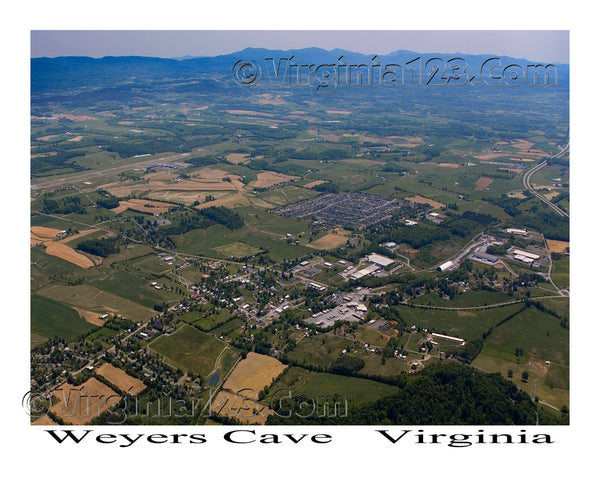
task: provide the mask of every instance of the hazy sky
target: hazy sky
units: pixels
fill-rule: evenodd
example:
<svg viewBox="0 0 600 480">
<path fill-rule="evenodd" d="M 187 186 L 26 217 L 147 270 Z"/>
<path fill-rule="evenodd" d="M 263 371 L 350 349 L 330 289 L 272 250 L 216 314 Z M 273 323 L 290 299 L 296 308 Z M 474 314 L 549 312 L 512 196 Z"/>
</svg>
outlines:
<svg viewBox="0 0 600 480">
<path fill-rule="evenodd" d="M 498 54 L 542 62 L 569 63 L 569 30 L 405 30 L 401 31 L 381 30 L 254 30 L 247 31 L 165 30 L 31 30 L 31 57 L 82 56 L 96 57 L 134 55 L 171 58 L 186 56 L 210 56 L 232 53 L 248 47 L 259 47 L 285 50 L 294 48 L 319 47 L 328 50 L 340 48 L 361 53 L 383 55 L 399 49 L 430 53 Z"/>
</svg>

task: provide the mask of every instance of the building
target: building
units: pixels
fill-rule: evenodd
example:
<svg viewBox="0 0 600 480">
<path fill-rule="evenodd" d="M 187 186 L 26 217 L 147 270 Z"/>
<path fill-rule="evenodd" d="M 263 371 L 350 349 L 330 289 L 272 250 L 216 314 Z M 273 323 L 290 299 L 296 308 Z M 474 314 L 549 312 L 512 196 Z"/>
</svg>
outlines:
<svg viewBox="0 0 600 480">
<path fill-rule="evenodd" d="M 535 261 L 540 259 L 540 255 L 517 249 L 516 249 L 511 253 L 513 253 L 514 259 L 522 262 L 527 264 L 531 264 Z"/>
<path fill-rule="evenodd" d="M 350 275 L 350 278 L 354 280 L 358 280 L 359 279 L 377 272 L 380 268 L 378 265 L 373 264 L 365 268 L 355 272 Z"/>
<path fill-rule="evenodd" d="M 437 270 L 442 272 L 447 270 L 453 266 L 453 262 L 452 261 L 448 261 L 438 266 Z"/>
<path fill-rule="evenodd" d="M 491 264 L 496 264 L 499 260 L 500 259 L 496 256 L 481 252 L 476 252 L 471 255 L 471 259 L 478 261 L 482 263 Z"/>
<path fill-rule="evenodd" d="M 512 234 L 523 236 L 527 236 L 529 233 L 526 229 L 512 228 L 507 228 L 506 231 L 507 233 Z"/>
<path fill-rule="evenodd" d="M 380 267 L 385 267 L 391 265 L 396 262 L 394 260 L 379 254 L 373 253 L 374 254 L 367 255 L 366 259 L 370 263 L 377 265 Z"/>
</svg>

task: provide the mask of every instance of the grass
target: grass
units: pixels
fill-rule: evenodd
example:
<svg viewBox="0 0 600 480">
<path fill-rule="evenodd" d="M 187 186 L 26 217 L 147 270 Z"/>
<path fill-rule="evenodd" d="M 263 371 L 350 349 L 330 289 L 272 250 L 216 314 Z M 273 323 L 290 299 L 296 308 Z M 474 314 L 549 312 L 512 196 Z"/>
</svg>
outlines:
<svg viewBox="0 0 600 480">
<path fill-rule="evenodd" d="M 69 306 L 57 301 L 34 294 L 31 297 L 31 332 L 38 336 L 31 339 L 41 343 L 42 337 L 49 338 L 58 337 L 70 341 L 76 340 L 79 336 L 88 332 L 94 327 L 83 319 L 78 312 Z"/>
<path fill-rule="evenodd" d="M 341 338 L 330 334 L 324 334 L 301 340 L 293 351 L 288 354 L 290 360 L 306 365 L 312 365 L 320 367 L 327 368 L 338 358 L 342 350 L 353 344 L 353 340 Z"/>
<path fill-rule="evenodd" d="M 179 301 L 179 297 L 176 293 L 164 290 L 165 289 L 158 290 L 150 286 L 148 279 L 143 277 L 138 273 L 121 270 L 116 270 L 110 269 L 103 278 L 92 280 L 89 284 L 102 290 L 122 297 L 149 308 L 153 308 L 156 305 L 164 302 L 171 303 Z M 160 279 L 157 283 L 162 284 L 164 279 Z"/>
<path fill-rule="evenodd" d="M 216 360 L 223 349 L 226 348 L 226 344 L 213 336 L 201 332 L 195 328 L 186 324 L 171 335 L 162 335 L 149 344 L 149 348 L 164 357 L 166 362 L 185 372 L 189 371 L 204 377 L 208 376 L 214 369 Z"/>
<path fill-rule="evenodd" d="M 116 312 L 124 317 L 134 321 L 146 321 L 156 314 L 156 312 L 148 308 L 116 295 L 101 290 L 92 286 L 88 285 L 65 286 L 61 285 L 51 285 L 43 288 L 37 291 L 39 295 L 69 304 L 90 310 L 99 311 Z"/>
<path fill-rule="evenodd" d="M 490 328 L 505 318 L 523 308 L 523 303 L 490 309 L 482 310 L 473 310 L 457 311 L 414 308 L 403 306 L 393 307 L 405 322 L 409 326 L 416 325 L 434 332 L 467 339 L 472 339 L 481 338 L 481 335 Z"/>
<path fill-rule="evenodd" d="M 383 397 L 392 395 L 398 392 L 398 388 L 393 386 L 366 379 L 351 377 L 319 372 L 313 376 L 302 386 L 295 392 L 300 395 L 305 395 L 316 400 L 318 396 L 329 395 L 340 395 L 346 398 L 350 402 L 362 403 L 371 402 Z"/>
<path fill-rule="evenodd" d="M 513 371 L 512 381 L 531 394 L 536 386 L 545 386 L 547 389 L 536 389 L 535 393 L 541 400 L 550 403 L 555 394 L 549 392 L 555 389 L 569 390 L 569 331 L 559 325 L 561 320 L 551 315 L 539 311 L 534 307 L 530 307 L 505 323 L 495 328 L 485 341 L 483 349 L 473 363 L 476 366 L 492 372 L 499 372 L 507 378 L 509 369 Z M 529 373 L 528 383 L 521 382 L 521 374 L 525 371 Z M 516 348 L 523 349 L 523 355 L 516 357 Z M 554 406 L 560 408 L 564 402 Z M 543 393 L 548 391 L 548 397 Z"/>
</svg>

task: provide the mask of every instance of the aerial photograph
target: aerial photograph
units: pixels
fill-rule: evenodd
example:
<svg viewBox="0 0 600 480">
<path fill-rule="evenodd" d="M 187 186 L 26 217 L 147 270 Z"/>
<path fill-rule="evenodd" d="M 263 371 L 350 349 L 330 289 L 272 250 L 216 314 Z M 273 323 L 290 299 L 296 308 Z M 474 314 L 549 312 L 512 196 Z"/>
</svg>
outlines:
<svg viewBox="0 0 600 480">
<path fill-rule="evenodd" d="M 564 426 L 570 423 L 570 219 L 569 31 L 518 32 L 470 31 L 482 51 L 436 50 L 432 43 L 405 42 L 402 31 L 326 32 L 302 32 L 264 31 L 32 31 L 30 66 L 30 421 L 32 426 L 205 426 L 244 426 L 244 433 L 269 426 L 409 425 L 418 426 Z M 504 33 L 513 48 L 495 50 L 486 43 Z M 128 43 L 146 46 L 132 54 L 110 49 Z M 465 31 L 437 32 L 459 42 Z M 487 436 L 485 443 L 510 443 L 510 438 Z M 187 38 L 188 50 L 166 49 Z M 527 49 L 543 43 L 546 52 Z M 421 37 L 436 41 L 435 31 Z"/>
</svg>

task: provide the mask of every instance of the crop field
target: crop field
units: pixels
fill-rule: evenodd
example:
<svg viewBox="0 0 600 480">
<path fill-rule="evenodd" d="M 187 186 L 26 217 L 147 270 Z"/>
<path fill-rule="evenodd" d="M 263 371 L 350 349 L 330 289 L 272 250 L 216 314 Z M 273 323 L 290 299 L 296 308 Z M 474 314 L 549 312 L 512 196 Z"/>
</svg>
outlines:
<svg viewBox="0 0 600 480">
<path fill-rule="evenodd" d="M 255 254 L 260 252 L 261 250 L 258 248 L 250 246 L 242 242 L 236 242 L 230 244 L 213 248 L 213 250 L 222 255 L 228 257 L 230 256 L 238 258 L 255 255 Z"/>
<path fill-rule="evenodd" d="M 52 299 L 33 294 L 31 297 L 31 331 L 47 339 L 56 337 L 63 338 L 68 341 L 72 341 L 91 330 L 94 327 L 84 320 L 75 309 L 65 304 Z"/>
<path fill-rule="evenodd" d="M 264 425 L 269 415 L 273 414 L 273 410 L 265 406 L 258 403 L 258 395 L 249 390 L 247 391 L 236 392 L 235 396 L 229 392 L 224 390 L 220 390 L 215 397 L 211 404 L 213 414 L 222 417 L 227 417 L 232 418 L 243 424 L 255 424 Z"/>
<path fill-rule="evenodd" d="M 171 335 L 164 335 L 159 337 L 148 345 L 148 348 L 164 356 L 167 363 L 185 372 L 190 371 L 198 375 L 206 377 L 214 370 L 216 361 L 220 354 L 227 345 L 213 336 L 203 333 L 195 328 L 188 325 L 184 325 Z"/>
<path fill-rule="evenodd" d="M 127 374 L 126 372 L 119 368 L 115 367 L 109 363 L 105 363 L 96 369 L 96 374 L 101 376 L 117 387 L 123 392 L 125 392 L 130 395 L 135 395 L 143 390 L 147 387 L 142 381 Z"/>
<path fill-rule="evenodd" d="M 156 215 L 164 213 L 170 209 L 177 206 L 177 205 L 169 203 L 152 200 L 142 199 L 129 199 L 131 200 L 120 201 L 119 206 L 112 209 L 113 212 L 120 213 L 128 209 L 132 210 Z"/>
<path fill-rule="evenodd" d="M 272 392 L 282 389 L 291 391 L 293 396 L 306 395 L 318 404 L 318 397 L 322 397 L 329 395 L 338 395 L 345 398 L 350 403 L 356 403 L 371 402 L 380 398 L 397 393 L 398 387 L 392 386 L 371 380 L 360 378 L 344 376 L 320 372 L 311 372 L 298 367 L 290 367 L 278 382 L 271 387 Z"/>
<path fill-rule="evenodd" d="M 62 286 L 64 285 L 52 285 L 39 289 L 36 293 L 44 297 L 54 299 L 75 306 L 90 310 L 94 310 L 117 313 L 122 315 L 126 318 L 136 321 L 146 321 L 150 318 L 155 315 L 155 311 L 126 299 L 121 297 L 101 290 L 92 286 L 88 285 Z"/>
<path fill-rule="evenodd" d="M 179 301 L 180 296 L 174 292 L 163 289 L 157 290 L 149 285 L 149 280 L 142 276 L 137 272 L 131 272 L 124 270 L 114 270 L 107 271 L 103 277 L 92 280 L 88 284 L 105 292 L 114 294 L 151 309 L 155 305 L 163 302 L 172 303 Z M 158 283 L 162 284 L 162 280 Z"/>
<path fill-rule="evenodd" d="M 342 351 L 353 344 L 352 340 L 339 337 L 332 335 L 327 334 L 309 338 L 305 338 L 298 342 L 293 351 L 288 354 L 290 359 L 302 365 L 314 365 L 320 367 L 328 368 L 340 355 Z"/>
<path fill-rule="evenodd" d="M 103 383 L 94 378 L 91 378 L 79 386 L 76 386 L 65 383 L 53 391 L 54 397 L 59 401 L 49 410 L 60 417 L 65 423 L 73 425 L 82 425 L 90 423 L 93 419 L 116 404 L 121 398 L 119 395 Z"/>
<path fill-rule="evenodd" d="M 309 245 L 310 246 L 317 249 L 332 249 L 337 247 L 337 246 L 345 244 L 348 239 L 348 237 L 344 235 L 329 233 L 311 242 Z"/>
<path fill-rule="evenodd" d="M 569 383 L 568 369 L 569 363 L 569 331 L 560 326 L 560 320 L 546 313 L 540 312 L 532 306 L 493 330 L 491 334 L 487 337 L 482 351 L 472 364 L 488 370 L 499 371 L 504 375 L 511 368 L 514 372 L 515 383 L 520 380 L 522 372 L 527 371 L 530 375 L 529 381 L 526 385 L 519 383 L 520 388 L 532 389 L 535 382 L 548 385 L 551 381 L 556 388 L 569 389 Z M 522 349 L 523 355 L 516 356 L 517 349 Z M 550 366 L 554 366 L 551 377 L 549 378 Z"/>
<path fill-rule="evenodd" d="M 223 389 L 227 389 L 233 392 L 239 392 L 246 389 L 250 389 L 257 393 L 261 391 L 264 387 L 269 386 L 287 367 L 275 358 L 269 356 L 258 354 L 253 352 L 249 352 L 244 360 L 239 362 L 235 368 L 231 373 L 223 385 Z"/>
</svg>

